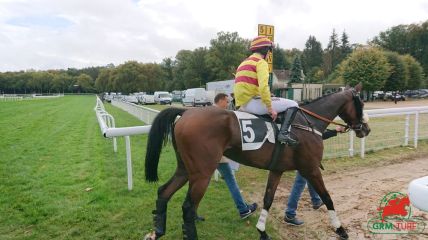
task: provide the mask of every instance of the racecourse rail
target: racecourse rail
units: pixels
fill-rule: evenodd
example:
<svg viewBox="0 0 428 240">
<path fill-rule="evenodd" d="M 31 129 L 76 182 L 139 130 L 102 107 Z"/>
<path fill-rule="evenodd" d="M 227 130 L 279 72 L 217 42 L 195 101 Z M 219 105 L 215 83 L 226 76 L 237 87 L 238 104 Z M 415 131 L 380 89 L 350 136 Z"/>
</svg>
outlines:
<svg viewBox="0 0 428 240">
<path fill-rule="evenodd" d="M 47 95 L 29 94 L 0 94 L 0 100 L 1 102 L 10 101 L 22 101 L 26 100 L 45 99 L 51 99 L 60 97 L 64 97 L 64 94 Z"/>
<path fill-rule="evenodd" d="M 327 158 L 349 156 L 354 156 L 358 150 L 361 158 L 365 158 L 365 152 L 400 146 L 407 146 L 417 148 L 418 140 L 423 139 L 428 139 L 428 107 L 407 107 L 403 108 L 377 109 L 364 111 L 372 121 L 368 123 L 373 130 L 367 138 L 362 138 L 357 142 L 353 131 L 325 141 L 324 146 L 324 157 Z M 98 97 L 95 109 L 102 135 L 107 138 L 113 138 L 114 153 L 117 151 L 116 137 L 125 137 L 128 178 L 128 189 L 132 190 L 132 169 L 130 135 L 148 134 L 151 125 L 117 128 L 115 126 L 114 118 L 104 110 L 104 105 Z M 146 124 L 151 124 L 159 111 L 134 104 L 117 100 L 112 100 L 112 105 L 120 108 L 136 117 Z M 385 120 L 385 116 L 390 118 Z"/>
</svg>

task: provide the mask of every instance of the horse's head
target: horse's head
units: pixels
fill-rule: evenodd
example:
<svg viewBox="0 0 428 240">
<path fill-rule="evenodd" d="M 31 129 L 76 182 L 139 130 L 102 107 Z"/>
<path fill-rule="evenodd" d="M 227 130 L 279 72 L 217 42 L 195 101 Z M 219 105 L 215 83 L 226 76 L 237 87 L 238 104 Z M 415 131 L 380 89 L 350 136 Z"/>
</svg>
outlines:
<svg viewBox="0 0 428 240">
<path fill-rule="evenodd" d="M 355 131 L 357 137 L 362 138 L 368 135 L 371 131 L 368 125 L 368 121 L 369 119 L 367 114 L 363 112 L 364 104 L 362 100 L 360 99 L 359 94 L 362 88 L 362 84 L 360 83 L 354 87 L 356 88 L 350 88 L 345 91 L 349 93 L 350 99 L 343 106 L 340 113 L 339 112 L 339 117 L 345 121 L 349 128 Z"/>
</svg>

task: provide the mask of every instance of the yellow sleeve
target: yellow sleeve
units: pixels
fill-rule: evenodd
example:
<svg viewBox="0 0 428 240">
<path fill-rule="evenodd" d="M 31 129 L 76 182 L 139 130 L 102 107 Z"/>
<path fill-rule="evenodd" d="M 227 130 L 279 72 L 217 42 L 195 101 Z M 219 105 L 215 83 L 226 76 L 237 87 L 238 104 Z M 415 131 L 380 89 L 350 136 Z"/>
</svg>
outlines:
<svg viewBox="0 0 428 240">
<path fill-rule="evenodd" d="M 264 60 L 260 60 L 257 64 L 256 66 L 258 83 L 259 85 L 259 93 L 261 97 L 262 102 L 266 105 L 267 109 L 271 107 L 271 95 L 268 83 L 269 75 L 269 70 L 267 62 Z"/>
</svg>

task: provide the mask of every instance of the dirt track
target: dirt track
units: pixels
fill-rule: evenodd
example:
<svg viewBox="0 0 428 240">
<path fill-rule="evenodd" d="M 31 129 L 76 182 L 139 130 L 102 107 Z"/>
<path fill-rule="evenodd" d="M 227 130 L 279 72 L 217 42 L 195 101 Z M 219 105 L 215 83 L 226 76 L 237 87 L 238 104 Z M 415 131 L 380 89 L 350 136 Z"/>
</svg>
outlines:
<svg viewBox="0 0 428 240">
<path fill-rule="evenodd" d="M 428 158 L 420 158 L 411 160 L 403 159 L 400 163 L 378 167 L 368 167 L 364 169 L 331 174 L 324 177 L 325 184 L 331 195 L 339 217 L 343 225 L 347 230 L 351 239 L 428 239 L 428 213 L 420 211 L 414 207 L 412 208 L 413 216 L 420 216 L 424 218 L 427 226 L 423 234 L 413 235 L 373 235 L 367 229 L 367 221 L 375 215 L 381 199 L 390 192 L 398 192 L 407 193 L 408 184 L 414 179 L 428 175 Z M 305 190 L 299 203 L 299 207 L 297 213 L 299 218 L 305 221 L 304 226 L 299 227 L 295 227 L 284 224 L 282 220 L 284 213 L 284 207 L 289 194 L 292 182 L 282 181 L 278 188 L 275 200 L 282 204 L 274 204 L 272 211 L 276 223 L 281 231 L 281 235 L 283 239 L 336 239 L 336 235 L 330 226 L 325 205 L 318 211 L 312 210 L 309 194 L 307 190 Z M 383 101 L 369 102 L 365 103 L 365 109 L 428 106 L 428 100 L 424 100 L 401 101 L 396 104 L 391 101 Z"/>
<path fill-rule="evenodd" d="M 389 192 L 398 192 L 407 193 L 408 184 L 414 179 L 428 175 L 428 159 L 417 159 L 415 160 L 405 160 L 404 162 L 387 166 L 369 168 L 343 173 L 335 173 L 324 177 L 325 184 L 331 195 L 339 217 L 343 225 L 348 231 L 350 239 L 428 239 L 428 227 L 425 229 L 424 234 L 412 235 L 372 235 L 367 229 L 367 221 L 377 213 L 376 209 L 379 205 L 380 200 Z M 305 190 L 299 203 L 298 213 L 298 217 L 305 221 L 305 226 L 295 227 L 284 224 L 282 220 L 284 210 L 278 208 L 284 206 L 284 204 L 274 204 L 276 205 L 272 212 L 276 222 L 281 230 L 281 236 L 285 239 L 336 239 L 328 220 L 327 211 L 325 206 L 316 211 L 311 209 L 310 198 L 307 190 Z M 287 200 L 291 183 L 283 181 L 279 187 L 275 201 L 283 203 Z M 424 218 L 428 226 L 428 213 L 423 212 L 412 206 L 413 216 L 420 216 Z"/>
<path fill-rule="evenodd" d="M 393 101 L 382 101 L 366 102 L 365 105 L 364 109 L 367 110 L 371 109 L 388 108 L 394 108 L 411 107 L 424 106 L 428 106 L 428 99 L 419 99 L 415 100 L 411 99 L 413 100 L 402 101 L 398 101 L 396 105 Z"/>
</svg>

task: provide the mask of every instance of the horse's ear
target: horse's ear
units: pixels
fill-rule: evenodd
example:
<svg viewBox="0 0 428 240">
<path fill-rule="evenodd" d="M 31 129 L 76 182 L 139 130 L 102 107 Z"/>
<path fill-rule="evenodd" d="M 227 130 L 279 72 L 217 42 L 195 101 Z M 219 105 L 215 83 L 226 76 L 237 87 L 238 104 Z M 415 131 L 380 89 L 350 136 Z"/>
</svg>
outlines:
<svg viewBox="0 0 428 240">
<path fill-rule="evenodd" d="M 361 92 L 362 88 L 362 83 L 361 82 L 359 83 L 355 86 L 355 91 L 357 92 Z"/>
</svg>

